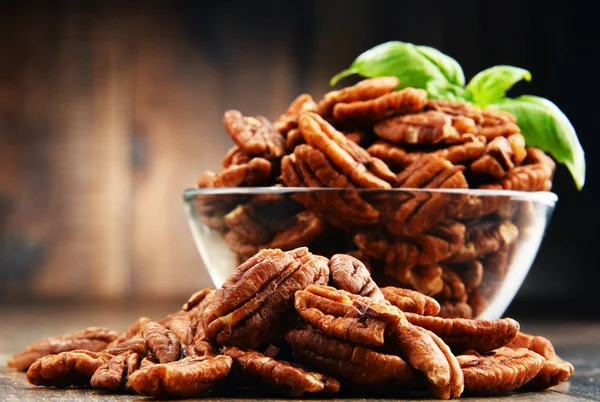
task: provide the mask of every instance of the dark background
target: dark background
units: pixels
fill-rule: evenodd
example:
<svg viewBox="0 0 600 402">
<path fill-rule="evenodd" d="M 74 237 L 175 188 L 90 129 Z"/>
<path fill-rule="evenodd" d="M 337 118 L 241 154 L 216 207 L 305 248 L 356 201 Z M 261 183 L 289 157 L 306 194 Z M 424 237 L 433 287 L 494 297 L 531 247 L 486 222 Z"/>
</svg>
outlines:
<svg viewBox="0 0 600 402">
<path fill-rule="evenodd" d="M 553 189 L 560 199 L 536 262 L 509 312 L 516 315 L 599 316 L 596 299 L 600 280 L 597 239 L 599 175 L 595 151 L 598 145 L 599 54 L 597 44 L 600 30 L 592 2 L 566 1 L 556 4 L 540 1 L 316 1 L 88 2 L 81 1 L 39 2 L 24 1 L 0 8 L 0 289 L 4 301 L 77 298 L 94 299 L 185 298 L 189 292 L 209 283 L 187 229 L 180 198 L 182 189 L 192 186 L 201 170 L 219 168 L 220 158 L 230 144 L 221 127 L 222 112 L 233 107 L 248 115 L 262 114 L 275 119 L 296 95 L 305 91 L 318 98 L 328 90 L 328 78 L 348 65 L 359 53 L 383 41 L 400 40 L 435 47 L 459 60 L 468 79 L 482 69 L 499 64 L 517 65 L 532 71 L 533 81 L 517 85 L 512 94 L 530 93 L 551 99 L 569 116 L 587 153 L 587 184 L 578 193 L 564 165 L 558 167 Z"/>
</svg>

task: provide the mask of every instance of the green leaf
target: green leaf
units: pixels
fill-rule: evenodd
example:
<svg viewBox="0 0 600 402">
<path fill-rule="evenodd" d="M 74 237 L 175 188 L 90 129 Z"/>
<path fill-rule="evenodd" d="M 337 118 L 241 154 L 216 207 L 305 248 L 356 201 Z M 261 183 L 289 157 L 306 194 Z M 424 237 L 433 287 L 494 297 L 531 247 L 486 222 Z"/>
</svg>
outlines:
<svg viewBox="0 0 600 402">
<path fill-rule="evenodd" d="M 435 64 L 446 78 L 449 83 L 458 86 L 464 86 L 465 82 L 464 73 L 460 65 L 456 60 L 434 48 L 426 46 L 416 46 L 419 52 L 429 59 L 433 63 Z"/>
<path fill-rule="evenodd" d="M 330 85 L 334 85 L 341 79 L 353 74 L 359 74 L 365 77 L 396 76 L 400 81 L 400 88 L 411 87 L 426 89 L 428 83 L 432 81 L 462 85 L 458 82 L 449 81 L 449 77 L 453 80 L 460 80 L 460 75 L 457 70 L 461 68 L 454 60 L 438 52 L 430 50 L 432 48 L 419 47 L 409 43 L 393 41 L 381 44 L 359 55 L 349 68 L 335 75 L 330 81 Z"/>
<path fill-rule="evenodd" d="M 471 79 L 466 88 L 472 93 L 474 103 L 483 106 L 494 102 L 505 97 L 506 93 L 513 85 L 522 80 L 531 81 L 531 74 L 526 69 L 511 66 L 501 65 L 486 69 L 480 72 Z"/>
<path fill-rule="evenodd" d="M 470 99 L 470 94 L 464 87 L 457 85 L 439 82 L 440 81 L 433 81 L 428 84 L 426 89 L 428 93 L 430 98 L 442 100 L 463 101 Z"/>
<path fill-rule="evenodd" d="M 586 168 L 585 155 L 574 128 L 563 112 L 553 103 L 546 99 L 530 95 L 524 95 L 514 99 L 503 98 L 490 106 L 512 113 L 515 117 L 528 146 L 537 147 L 551 154 L 557 161 L 566 165 L 570 172 L 578 189 L 582 188 L 585 182 Z"/>
</svg>

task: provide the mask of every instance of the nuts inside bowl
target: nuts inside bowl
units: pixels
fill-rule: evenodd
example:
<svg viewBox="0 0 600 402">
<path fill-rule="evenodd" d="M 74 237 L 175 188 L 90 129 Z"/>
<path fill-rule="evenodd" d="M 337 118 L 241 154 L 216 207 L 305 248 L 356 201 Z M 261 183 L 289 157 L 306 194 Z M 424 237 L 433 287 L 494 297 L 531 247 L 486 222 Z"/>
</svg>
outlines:
<svg viewBox="0 0 600 402">
<path fill-rule="evenodd" d="M 207 172 L 200 177 L 197 187 L 184 194 L 193 234 L 215 285 L 220 286 L 236 265 L 265 248 L 293 249 L 304 245 L 327 257 L 342 253 L 351 254 L 360 260 L 379 284 L 411 289 L 435 298 L 441 305 L 441 317 L 498 318 L 509 304 L 525 276 L 535 256 L 556 199 L 550 191 L 555 164 L 541 149 L 527 147 L 513 116 L 504 111 L 476 107 L 470 103 L 428 99 L 425 91 L 413 88 L 395 91 L 399 81 L 392 76 L 364 80 L 353 86 L 328 93 L 317 103 L 307 94 L 300 95 L 272 125 L 265 117 L 245 117 L 238 111 L 227 111 L 224 120 L 226 129 L 236 145 L 226 154 L 221 173 Z"/>
</svg>

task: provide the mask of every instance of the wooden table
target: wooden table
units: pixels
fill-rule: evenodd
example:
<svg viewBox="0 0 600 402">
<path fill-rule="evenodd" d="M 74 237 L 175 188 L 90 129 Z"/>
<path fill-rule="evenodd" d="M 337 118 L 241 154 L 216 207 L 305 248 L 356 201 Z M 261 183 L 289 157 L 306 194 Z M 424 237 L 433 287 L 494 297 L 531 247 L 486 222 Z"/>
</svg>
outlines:
<svg viewBox="0 0 600 402">
<path fill-rule="evenodd" d="M 179 304 L 166 303 L 161 305 L 136 304 L 132 306 L 102 305 L 92 306 L 88 305 L 68 306 L 50 305 L 38 306 L 0 306 L 0 401 L 24 401 L 28 400 L 51 401 L 79 400 L 108 401 L 139 400 L 139 396 L 127 395 L 111 395 L 95 390 L 69 389 L 65 390 L 32 386 L 25 379 L 25 375 L 7 368 L 5 364 L 9 356 L 35 340 L 77 330 L 87 326 L 100 325 L 120 330 L 124 329 L 139 316 L 144 315 L 157 319 L 167 313 L 179 309 Z M 550 401 L 600 400 L 600 322 L 544 322 L 522 321 L 521 324 L 524 331 L 546 336 L 552 340 L 559 355 L 573 364 L 576 370 L 569 382 L 544 392 L 530 393 L 517 393 L 506 396 L 480 399 L 487 401 L 503 400 Z M 240 400 L 248 399 L 240 395 Z M 480 398 L 468 398 L 475 401 Z"/>
</svg>

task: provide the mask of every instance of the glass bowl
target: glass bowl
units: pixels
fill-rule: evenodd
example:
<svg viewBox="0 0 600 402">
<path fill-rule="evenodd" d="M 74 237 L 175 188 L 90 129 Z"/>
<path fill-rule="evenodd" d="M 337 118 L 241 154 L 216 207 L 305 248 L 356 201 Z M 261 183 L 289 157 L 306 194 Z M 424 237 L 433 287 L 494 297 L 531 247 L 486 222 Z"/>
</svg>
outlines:
<svg viewBox="0 0 600 402">
<path fill-rule="evenodd" d="M 278 248 L 288 250 L 307 245 L 311 252 L 329 257 L 338 253 L 350 254 L 363 261 L 380 287 L 395 286 L 414 289 L 437 299 L 442 307 L 441 316 L 490 319 L 501 317 L 519 289 L 528 272 L 537 253 L 557 199 L 555 193 L 459 189 L 393 189 L 389 190 L 330 188 L 257 187 L 253 188 L 207 188 L 186 190 L 183 197 L 193 237 L 214 285 L 219 287 L 240 263 L 263 248 Z"/>
</svg>

